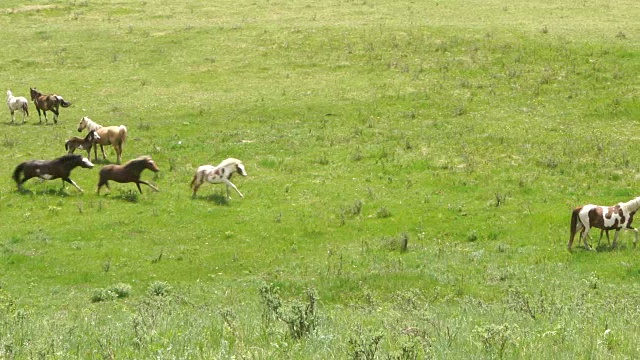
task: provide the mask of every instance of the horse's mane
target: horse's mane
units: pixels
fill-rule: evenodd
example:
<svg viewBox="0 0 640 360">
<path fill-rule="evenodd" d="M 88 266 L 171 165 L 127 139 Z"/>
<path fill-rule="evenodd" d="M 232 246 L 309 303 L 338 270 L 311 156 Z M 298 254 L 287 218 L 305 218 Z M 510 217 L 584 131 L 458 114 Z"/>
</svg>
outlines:
<svg viewBox="0 0 640 360">
<path fill-rule="evenodd" d="M 141 156 L 135 159 L 130 160 L 122 166 L 124 166 L 125 167 L 130 165 L 136 163 L 143 161 L 151 161 L 152 159 L 150 156 L 146 155 L 142 156 Z"/>
<path fill-rule="evenodd" d="M 77 160 L 78 158 L 82 158 L 82 156 L 81 155 L 73 154 L 66 154 L 68 155 L 64 155 L 56 159 L 56 161 L 63 162 L 67 162 L 73 160 Z"/>
<path fill-rule="evenodd" d="M 620 206 L 629 209 L 630 211 L 634 211 L 640 208 L 640 197 L 637 197 L 625 203 L 620 203 Z"/>
<path fill-rule="evenodd" d="M 95 122 L 86 116 L 84 116 L 81 120 L 80 122 L 86 121 L 86 126 L 89 131 L 94 131 L 99 129 L 103 126 Z"/>
<path fill-rule="evenodd" d="M 224 160 L 217 166 L 220 167 L 225 167 L 231 165 L 237 165 L 242 163 L 243 162 L 239 160 L 234 158 L 228 158 Z"/>
</svg>

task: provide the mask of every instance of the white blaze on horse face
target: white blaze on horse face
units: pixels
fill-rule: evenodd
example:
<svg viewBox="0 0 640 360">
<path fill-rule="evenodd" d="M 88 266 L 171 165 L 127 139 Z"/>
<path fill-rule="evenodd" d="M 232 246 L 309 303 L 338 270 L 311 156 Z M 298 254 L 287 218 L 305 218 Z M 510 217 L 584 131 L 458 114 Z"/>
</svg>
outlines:
<svg viewBox="0 0 640 360">
<path fill-rule="evenodd" d="M 82 161 L 86 166 L 90 168 L 94 167 L 94 164 L 89 161 L 88 159 L 83 157 L 82 160 Z"/>
<path fill-rule="evenodd" d="M 247 174 L 243 165 L 244 164 L 238 164 L 237 167 L 239 171 L 242 176 L 247 176 Z"/>
</svg>

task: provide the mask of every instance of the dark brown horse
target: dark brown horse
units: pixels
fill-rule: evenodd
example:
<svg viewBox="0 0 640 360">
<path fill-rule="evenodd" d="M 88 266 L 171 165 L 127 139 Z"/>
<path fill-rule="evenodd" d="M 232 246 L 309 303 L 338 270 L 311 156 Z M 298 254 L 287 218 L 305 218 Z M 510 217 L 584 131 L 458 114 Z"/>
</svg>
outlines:
<svg viewBox="0 0 640 360">
<path fill-rule="evenodd" d="M 69 178 L 71 172 L 75 167 L 80 166 L 84 168 L 92 168 L 94 165 L 88 159 L 78 155 L 66 155 L 53 160 L 35 160 L 24 162 L 18 165 L 14 171 L 13 178 L 17 185 L 19 190 L 22 190 L 22 184 L 33 177 L 38 177 L 47 180 L 61 178 L 63 186 L 65 181 L 71 184 L 81 192 L 83 191 L 74 181 Z M 23 175 L 22 180 L 20 175 Z"/>
<path fill-rule="evenodd" d="M 85 138 L 73 137 L 65 142 L 65 150 L 67 150 L 69 154 L 73 154 L 76 149 L 83 149 L 87 151 L 87 157 L 90 161 L 90 158 L 91 149 L 94 145 L 101 137 L 94 131 L 90 131 Z"/>
<path fill-rule="evenodd" d="M 135 182 L 141 194 L 142 192 L 140 185 L 141 183 L 151 187 L 154 191 L 159 191 L 156 187 L 143 180 L 140 180 L 141 173 L 144 169 L 148 169 L 154 172 L 160 171 L 156 163 L 148 156 L 143 156 L 130 161 L 123 165 L 106 165 L 100 170 L 99 174 L 100 176 L 97 191 L 98 195 L 102 186 L 106 185 L 109 190 L 109 186 L 108 181 L 111 180 L 121 183 Z"/>
<path fill-rule="evenodd" d="M 44 114 L 45 118 L 45 123 L 49 122 L 48 121 L 46 111 L 50 111 L 54 113 L 54 123 L 57 123 L 58 119 L 59 111 L 59 106 L 65 107 L 69 107 L 71 103 L 64 100 L 61 96 L 54 94 L 48 95 L 44 95 L 34 88 L 30 88 L 30 92 L 32 101 L 33 101 L 37 111 L 38 111 L 40 123 L 41 123 L 41 109 Z"/>
</svg>

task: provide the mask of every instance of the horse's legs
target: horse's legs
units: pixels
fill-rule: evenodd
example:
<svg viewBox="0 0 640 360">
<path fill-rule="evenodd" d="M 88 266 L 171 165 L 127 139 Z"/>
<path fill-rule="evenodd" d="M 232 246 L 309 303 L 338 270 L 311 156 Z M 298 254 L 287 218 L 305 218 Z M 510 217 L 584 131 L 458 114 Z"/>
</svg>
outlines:
<svg viewBox="0 0 640 360">
<path fill-rule="evenodd" d="M 14 123 L 15 118 L 14 114 L 14 110 L 12 109 L 10 109 L 10 111 L 12 119 L 11 123 Z"/>
<path fill-rule="evenodd" d="M 35 106 L 39 116 L 39 122 L 41 125 L 41 111 L 39 107 L 38 107 L 36 103 L 36 106 Z M 46 117 L 46 112 L 45 114 L 45 119 Z"/>
<path fill-rule="evenodd" d="M 106 186 L 109 191 L 110 191 L 110 186 L 109 188 L 108 180 L 102 181 L 104 180 L 100 179 L 97 189 L 97 194 L 99 195 L 101 187 L 104 185 Z"/>
<path fill-rule="evenodd" d="M 591 250 L 591 248 L 588 243 L 587 240 L 589 237 L 589 235 L 590 227 L 583 225 L 584 227 L 584 231 L 582 234 L 582 238 L 586 250 Z"/>
<path fill-rule="evenodd" d="M 100 143 L 100 148 L 102 152 L 103 158 L 103 160 L 106 160 L 106 156 L 103 145 L 101 144 Z M 97 159 L 97 156 L 96 157 Z"/>
<path fill-rule="evenodd" d="M 77 189 L 81 192 L 83 192 L 83 190 L 72 180 L 68 177 L 67 178 L 63 178 L 63 187 L 64 185 L 64 181 L 68 182 L 74 186 Z"/>
<path fill-rule="evenodd" d="M 616 229 L 614 236 L 613 245 L 612 243 L 612 248 L 614 248 L 614 250 L 617 246 L 617 241 L 620 231 L 620 229 Z"/>
<path fill-rule="evenodd" d="M 121 162 L 121 157 L 122 149 L 119 145 L 113 144 L 114 151 L 116 152 L 117 158 L 117 163 L 120 164 Z"/>
<path fill-rule="evenodd" d="M 141 180 L 139 180 L 137 184 L 139 189 L 140 189 L 139 183 L 145 184 L 146 185 L 152 188 L 154 191 L 159 192 L 159 189 L 156 187 L 145 181 Z M 140 192 L 142 192 L 141 189 Z"/>
<path fill-rule="evenodd" d="M 230 186 L 243 198 L 244 198 L 243 194 L 239 191 L 235 185 L 227 179 L 223 179 L 224 181 L 227 185 L 227 198 L 229 198 L 230 200 L 229 191 L 228 187 Z"/>
</svg>

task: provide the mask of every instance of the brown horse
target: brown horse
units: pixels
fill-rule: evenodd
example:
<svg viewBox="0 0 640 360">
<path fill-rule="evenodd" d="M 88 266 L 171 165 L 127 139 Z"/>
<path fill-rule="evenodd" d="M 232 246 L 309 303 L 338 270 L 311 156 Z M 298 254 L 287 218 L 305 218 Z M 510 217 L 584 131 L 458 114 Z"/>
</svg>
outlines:
<svg viewBox="0 0 640 360">
<path fill-rule="evenodd" d="M 63 188 L 65 181 L 71 184 L 81 192 L 82 190 L 74 181 L 69 178 L 71 172 L 75 167 L 80 166 L 84 168 L 91 168 L 94 166 L 88 159 L 78 155 L 65 155 L 61 157 L 50 161 L 40 160 L 35 160 L 24 162 L 18 165 L 14 171 L 13 178 L 17 185 L 19 190 L 22 190 L 22 184 L 33 177 L 38 177 L 47 180 L 61 178 L 63 181 Z M 23 175 L 22 180 L 20 175 Z"/>
<path fill-rule="evenodd" d="M 117 155 L 117 163 L 120 164 L 121 162 L 122 147 L 127 137 L 127 129 L 124 125 L 103 127 L 102 125 L 96 123 L 89 118 L 85 116 L 79 122 L 77 130 L 80 132 L 86 128 L 90 131 L 96 131 L 100 138 L 95 143 L 99 144 L 103 155 L 103 159 L 106 159 L 106 156 L 103 145 L 112 145 Z M 94 149 L 94 160 L 97 159 L 97 145 Z"/>
<path fill-rule="evenodd" d="M 156 191 L 160 191 L 156 187 L 140 179 L 141 172 L 145 169 L 148 169 L 154 172 L 160 171 L 156 163 L 148 156 L 143 156 L 130 161 L 123 165 L 106 165 L 100 170 L 99 175 L 100 176 L 97 191 L 98 195 L 102 186 L 106 185 L 109 190 L 109 186 L 108 181 L 111 180 L 121 183 L 135 182 L 141 194 L 142 192 L 140 185 L 141 183 L 147 185 Z"/>
<path fill-rule="evenodd" d="M 90 161 L 90 155 L 91 149 L 94 145 L 94 143 L 100 139 L 99 135 L 94 131 L 90 131 L 85 138 L 73 137 L 65 142 L 65 150 L 67 150 L 69 154 L 73 154 L 76 149 L 82 149 L 87 151 L 87 157 Z"/>
<path fill-rule="evenodd" d="M 54 94 L 48 95 L 44 95 L 38 91 L 34 88 L 30 88 L 31 99 L 34 103 L 39 115 L 40 122 L 41 124 L 41 109 L 44 114 L 45 118 L 45 123 L 49 122 L 48 121 L 46 111 L 50 111 L 54 113 L 54 123 L 58 123 L 59 106 L 65 107 L 69 107 L 71 103 L 64 100 L 61 96 Z"/>
</svg>

